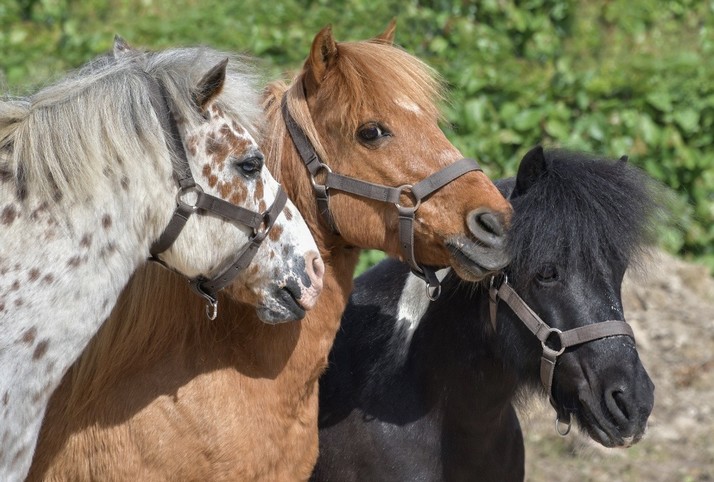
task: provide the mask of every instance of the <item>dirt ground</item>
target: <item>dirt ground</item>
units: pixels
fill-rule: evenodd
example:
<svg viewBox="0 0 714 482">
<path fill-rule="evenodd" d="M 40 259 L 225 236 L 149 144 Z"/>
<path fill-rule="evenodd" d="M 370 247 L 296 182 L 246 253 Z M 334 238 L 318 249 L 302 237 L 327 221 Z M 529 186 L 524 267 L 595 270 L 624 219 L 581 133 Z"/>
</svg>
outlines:
<svg viewBox="0 0 714 482">
<path fill-rule="evenodd" d="M 627 449 L 606 449 L 590 440 L 588 436 L 575 428 L 565 439 L 558 436 L 553 429 L 553 411 L 546 402 L 531 404 L 521 418 L 526 444 L 526 480 L 533 482 L 574 481 L 656 481 L 679 482 L 714 481 L 714 280 L 703 266 L 689 264 L 662 253 L 656 253 L 646 267 L 646 273 L 637 272 L 627 276 L 623 288 L 623 300 L 626 318 L 633 328 L 642 360 L 656 386 L 654 407 L 645 437 L 636 445 Z"/>
</svg>

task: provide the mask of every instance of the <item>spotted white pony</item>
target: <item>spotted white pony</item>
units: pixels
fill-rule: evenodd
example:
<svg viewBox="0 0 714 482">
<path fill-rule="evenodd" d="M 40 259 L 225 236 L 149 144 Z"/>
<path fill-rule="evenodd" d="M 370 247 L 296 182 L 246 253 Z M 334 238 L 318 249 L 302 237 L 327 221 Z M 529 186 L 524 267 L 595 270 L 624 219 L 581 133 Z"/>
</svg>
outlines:
<svg viewBox="0 0 714 482">
<path fill-rule="evenodd" d="M 30 464 L 47 401 L 69 366 L 76 359 L 107 316 L 133 272 L 151 256 L 189 279 L 198 292 L 215 304 L 215 292 L 235 278 L 265 321 L 273 323 L 298 318 L 313 306 L 322 286 L 323 266 L 313 239 L 296 208 L 284 198 L 276 181 L 265 168 L 256 140 L 262 115 L 252 73 L 240 59 L 206 48 L 175 49 L 147 54 L 130 49 L 119 39 L 112 55 L 102 56 L 67 78 L 26 98 L 0 101 L 0 481 L 24 480 Z"/>
</svg>

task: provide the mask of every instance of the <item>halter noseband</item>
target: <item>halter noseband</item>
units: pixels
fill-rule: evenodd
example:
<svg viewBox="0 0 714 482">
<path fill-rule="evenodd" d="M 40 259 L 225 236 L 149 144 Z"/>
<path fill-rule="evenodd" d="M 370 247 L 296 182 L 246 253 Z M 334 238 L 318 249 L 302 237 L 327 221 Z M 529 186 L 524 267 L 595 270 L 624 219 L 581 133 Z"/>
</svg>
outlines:
<svg viewBox="0 0 714 482">
<path fill-rule="evenodd" d="M 625 321 L 611 320 L 586 325 L 565 331 L 550 326 L 541 319 L 512 288 L 505 274 L 497 277 L 491 277 L 489 290 L 490 318 L 492 328 L 496 333 L 497 325 L 497 306 L 499 299 L 504 301 L 529 330 L 541 343 L 543 352 L 541 357 L 540 376 L 541 382 L 548 394 L 550 403 L 556 411 L 556 431 L 563 436 L 567 435 L 570 430 L 570 413 L 566 411 L 562 414 L 556 405 L 552 392 L 552 386 L 554 371 L 558 357 L 569 347 L 612 336 L 628 336 L 634 340 L 634 334 L 631 328 Z M 566 425 L 566 429 L 562 432 L 559 427 L 560 422 Z M 551 348 L 548 342 L 555 344 L 558 348 Z"/>
<path fill-rule="evenodd" d="M 272 206 L 263 213 L 258 213 L 225 201 L 210 194 L 206 194 L 193 178 L 175 118 L 170 110 L 168 97 L 164 85 L 159 81 L 148 76 L 151 103 L 162 126 L 171 157 L 179 162 L 173 162 L 174 175 L 178 182 L 179 188 L 176 198 L 177 204 L 171 219 L 161 235 L 151 246 L 149 260 L 154 261 L 167 268 L 166 264 L 158 258 L 159 254 L 169 249 L 176 240 L 191 215 L 196 212 L 203 214 L 210 212 L 225 220 L 242 224 L 252 229 L 248 244 L 231 260 L 225 262 L 212 279 L 200 276 L 188 280 L 194 292 L 207 300 L 206 315 L 213 321 L 217 315 L 217 292 L 229 285 L 239 273 L 248 266 L 285 205 L 288 197 L 280 186 Z M 191 194 L 195 195 L 195 201 L 191 203 L 185 200 Z"/>
<path fill-rule="evenodd" d="M 332 172 L 328 165 L 322 162 L 303 129 L 299 126 L 290 113 L 287 104 L 287 96 L 283 96 L 281 105 L 283 118 L 291 138 L 301 158 L 308 169 L 319 208 L 333 232 L 339 234 L 329 208 L 329 189 L 339 190 L 361 197 L 394 204 L 398 211 L 400 248 L 413 273 L 427 283 L 427 296 L 433 301 L 440 296 L 441 286 L 433 268 L 421 265 L 416 260 L 414 252 L 414 227 L 415 213 L 423 201 L 436 191 L 470 171 L 482 171 L 476 160 L 465 158 L 445 167 L 416 184 L 407 184 L 397 187 L 391 187 L 368 182 Z M 401 204 L 401 196 L 409 194 L 413 199 L 413 205 L 405 206 Z M 320 184 L 315 180 L 319 171 L 325 171 L 324 184 Z"/>
</svg>

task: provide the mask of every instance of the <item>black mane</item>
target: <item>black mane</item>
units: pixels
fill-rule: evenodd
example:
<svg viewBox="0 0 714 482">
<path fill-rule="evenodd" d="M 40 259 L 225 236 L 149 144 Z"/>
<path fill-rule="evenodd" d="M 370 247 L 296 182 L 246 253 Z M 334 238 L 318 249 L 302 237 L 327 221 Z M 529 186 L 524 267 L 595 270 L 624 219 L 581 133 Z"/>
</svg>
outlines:
<svg viewBox="0 0 714 482">
<path fill-rule="evenodd" d="M 613 161 L 596 158 L 591 155 L 562 150 L 547 150 L 545 154 L 546 168 L 523 195 L 515 195 L 511 200 L 514 210 L 509 237 L 509 250 L 513 257 L 509 271 L 518 274 L 521 283 L 526 283 L 542 265 L 554 262 L 567 267 L 578 265 L 585 269 L 594 268 L 600 259 L 611 265 L 623 269 L 641 253 L 645 247 L 655 241 L 655 221 L 657 214 L 663 212 L 663 189 L 639 169 L 624 161 Z M 497 182 L 504 194 L 511 195 L 515 185 L 515 177 Z M 552 259 L 556 252 L 559 259 Z"/>
</svg>

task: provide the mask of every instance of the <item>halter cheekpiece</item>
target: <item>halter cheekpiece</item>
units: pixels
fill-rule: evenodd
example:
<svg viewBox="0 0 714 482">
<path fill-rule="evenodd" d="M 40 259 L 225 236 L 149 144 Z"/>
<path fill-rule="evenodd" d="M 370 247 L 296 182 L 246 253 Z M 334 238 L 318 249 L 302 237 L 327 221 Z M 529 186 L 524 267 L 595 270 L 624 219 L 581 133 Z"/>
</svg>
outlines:
<svg viewBox="0 0 714 482">
<path fill-rule="evenodd" d="M 505 274 L 495 275 L 490 280 L 489 293 L 490 317 L 491 325 L 495 333 L 497 329 L 497 308 L 499 300 L 503 300 L 536 338 L 541 342 L 542 348 L 540 371 L 541 382 L 548 394 L 550 402 L 556 412 L 555 430 L 562 436 L 569 434 L 571 421 L 569 412 L 562 413 L 558 408 L 553 397 L 552 388 L 554 371 L 558 358 L 568 348 L 592 341 L 613 336 L 628 336 L 634 340 L 634 334 L 631 328 L 625 321 L 617 320 L 609 320 L 586 325 L 564 331 L 550 326 L 542 320 L 512 288 Z M 563 430 L 559 430 L 561 423 L 567 427 Z"/>
<path fill-rule="evenodd" d="M 177 180 L 179 188 L 176 198 L 176 207 L 169 223 L 161 235 L 150 248 L 150 259 L 168 268 L 157 256 L 171 247 L 193 213 L 204 214 L 209 212 L 223 219 L 244 225 L 252 229 L 248 244 L 231 260 L 227 261 L 213 278 L 199 276 L 188 280 L 192 290 L 207 301 L 206 314 L 212 321 L 217 315 L 217 293 L 231 283 L 236 276 L 249 265 L 286 203 L 287 196 L 280 186 L 272 206 L 262 213 L 257 212 L 238 206 L 206 193 L 195 181 L 191 172 L 188 159 L 181 139 L 176 120 L 170 109 L 170 101 L 165 88 L 160 81 L 147 76 L 150 90 L 150 100 L 162 126 L 171 157 L 178 162 L 173 162 L 174 176 Z"/>
<path fill-rule="evenodd" d="M 422 202 L 435 192 L 466 173 L 473 171 L 483 171 L 474 159 L 464 158 L 440 170 L 415 184 L 405 184 L 398 187 L 390 187 L 361 180 L 335 173 L 321 160 L 304 131 L 293 118 L 287 105 L 287 95 L 284 95 L 281 106 L 283 118 L 294 145 L 308 170 L 319 210 L 334 233 L 339 234 L 329 208 L 329 190 L 334 189 L 365 198 L 393 204 L 397 209 L 399 220 L 399 236 L 401 252 L 414 274 L 427 283 L 427 295 L 432 301 L 437 299 L 441 292 L 441 284 L 433 268 L 419 264 L 416 260 L 414 252 L 414 226 L 415 214 Z M 320 171 L 324 171 L 324 183 L 320 184 L 316 179 Z M 403 197 L 411 198 L 411 205 L 405 206 L 402 202 Z"/>
</svg>

